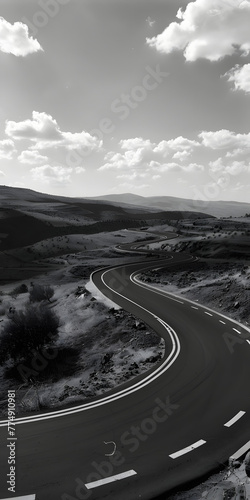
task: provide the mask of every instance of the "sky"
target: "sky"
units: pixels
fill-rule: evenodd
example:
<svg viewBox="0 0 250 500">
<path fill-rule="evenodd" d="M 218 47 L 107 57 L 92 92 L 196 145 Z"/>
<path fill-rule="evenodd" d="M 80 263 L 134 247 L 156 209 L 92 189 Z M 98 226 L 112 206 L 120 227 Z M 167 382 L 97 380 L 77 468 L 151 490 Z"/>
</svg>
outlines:
<svg viewBox="0 0 250 500">
<path fill-rule="evenodd" d="M 210 201 L 221 200 L 250 201 L 250 4 L 250 0 L 104 0 L 0 0 L 0 183 L 4 185 L 29 188 L 37 191 L 61 195 L 82 197 L 129 192 L 143 196 L 172 196 Z"/>
</svg>

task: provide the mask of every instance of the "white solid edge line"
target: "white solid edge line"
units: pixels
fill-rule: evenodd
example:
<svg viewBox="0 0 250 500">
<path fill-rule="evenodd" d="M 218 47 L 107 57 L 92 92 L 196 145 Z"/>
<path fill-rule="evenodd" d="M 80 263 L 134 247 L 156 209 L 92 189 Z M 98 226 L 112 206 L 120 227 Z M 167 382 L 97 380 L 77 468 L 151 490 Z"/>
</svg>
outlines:
<svg viewBox="0 0 250 500">
<path fill-rule="evenodd" d="M 84 484 L 87 489 L 91 489 L 107 484 L 112 482 L 121 480 L 125 478 L 130 477 L 134 475 L 137 475 L 137 472 L 133 470 L 129 470 L 129 471 L 104 478 L 103 479 L 88 483 Z"/>
<path fill-rule="evenodd" d="M 36 422 L 42 420 L 46 420 L 84 411 L 109 403 L 133 393 L 152 382 L 168 370 L 177 358 L 180 352 L 180 341 L 175 331 L 165 322 L 142 306 L 129 299 L 118 292 L 113 292 L 129 301 L 150 314 L 160 322 L 169 333 L 172 343 L 172 350 L 167 359 L 152 373 L 140 381 L 129 387 L 109 396 L 104 397 L 96 401 L 77 406 L 72 408 L 54 411 L 43 414 L 35 415 L 27 417 L 22 417 L 18 419 L 15 419 L 15 424 L 20 424 Z M 113 269 L 108 269 L 103 273 L 101 278 L 106 287 L 113 291 L 104 281 L 103 276 Z M 7 426 L 9 421 L 5 420 L 5 421 L 0 422 L 0 427 Z"/>
<path fill-rule="evenodd" d="M 165 291 L 155 287 L 151 285 L 149 285 L 139 280 L 136 276 L 136 275 L 140 274 L 137 270 L 136 272 L 131 274 L 130 279 L 133 283 L 143 288 L 148 288 L 153 290 L 160 295 L 165 297 L 176 302 L 181 303 L 179 304 L 184 304 L 184 302 L 176 298 L 176 296 L 169 296 Z M 135 277 L 134 275 L 135 273 Z"/>
<path fill-rule="evenodd" d="M 234 417 L 224 424 L 224 426 L 229 427 L 233 425 L 235 423 L 244 415 L 245 415 L 246 412 L 244 411 L 239 411 Z"/>
<path fill-rule="evenodd" d="M 174 342 L 173 344 L 173 348 L 168 358 L 154 372 L 143 379 L 142 381 L 138 382 L 131 386 L 116 393 L 98 400 L 71 408 L 56 411 L 27 417 L 22 417 L 15 420 L 15 425 L 29 423 L 65 416 L 99 407 L 131 394 L 139 390 L 155 380 L 169 369 L 179 355 L 180 349 L 180 343 L 175 331 L 171 327 L 161 320 L 157 320 L 168 330 L 170 337 L 173 343 L 173 336 L 176 336 L 176 345 Z M 8 421 L 0 421 L 0 427 L 6 426 L 8 425 Z M 177 344 L 177 350 L 175 351 Z M 174 355 L 174 358 L 170 358 Z"/>
<path fill-rule="evenodd" d="M 33 495 L 21 496 L 16 497 L 12 497 L 11 496 L 12 500 L 35 500 L 36 496 L 35 494 L 31 494 Z M 1 499 L 0 500 L 10 500 L 10 497 L 7 498 Z"/>
<path fill-rule="evenodd" d="M 236 320 L 233 319 L 221 313 L 199 303 L 199 308 L 205 309 L 217 316 L 223 318 L 228 321 L 242 328 L 248 332 L 250 337 L 250 328 L 245 325 L 243 325 Z M 146 287 L 151 288 L 155 290 L 157 290 L 163 294 L 170 295 L 177 298 L 180 296 L 166 290 L 160 289 L 154 286 L 150 285 L 147 284 Z M 138 272 L 137 271 L 132 274 L 135 275 L 135 280 L 138 284 L 140 283 L 145 286 L 144 282 L 140 281 L 136 276 L 137 276 L 142 273 L 142 271 Z M 182 297 L 186 304 L 186 302 L 187 302 L 191 304 L 196 304 L 195 302 L 185 297 L 185 298 Z M 167 267 L 167 263 L 166 261 L 166 265 L 160 266 L 163 267 Z"/>
<path fill-rule="evenodd" d="M 169 455 L 170 458 L 174 459 L 179 457 L 186 453 L 190 452 L 203 445 L 207 442 L 206 441 L 201 439 L 201 440 L 198 441 L 189 446 L 174 453 Z"/>
</svg>

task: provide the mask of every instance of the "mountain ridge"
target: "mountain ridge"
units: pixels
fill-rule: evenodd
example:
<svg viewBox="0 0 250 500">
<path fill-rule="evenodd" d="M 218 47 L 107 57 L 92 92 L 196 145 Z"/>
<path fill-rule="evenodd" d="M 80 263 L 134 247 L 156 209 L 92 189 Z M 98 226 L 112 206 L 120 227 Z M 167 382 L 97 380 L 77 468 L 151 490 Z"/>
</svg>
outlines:
<svg viewBox="0 0 250 500">
<path fill-rule="evenodd" d="M 107 201 L 119 203 L 128 203 L 128 200 L 133 200 L 133 204 L 140 206 L 146 206 L 149 208 L 154 208 L 166 211 L 172 210 L 177 211 L 188 211 L 199 212 L 218 217 L 241 217 L 250 212 L 250 203 L 245 202 L 229 201 L 221 200 L 217 201 L 197 200 L 188 199 L 169 196 L 156 196 L 144 197 L 130 193 L 124 193 L 116 195 L 112 194 L 88 198 L 94 200 Z"/>
</svg>

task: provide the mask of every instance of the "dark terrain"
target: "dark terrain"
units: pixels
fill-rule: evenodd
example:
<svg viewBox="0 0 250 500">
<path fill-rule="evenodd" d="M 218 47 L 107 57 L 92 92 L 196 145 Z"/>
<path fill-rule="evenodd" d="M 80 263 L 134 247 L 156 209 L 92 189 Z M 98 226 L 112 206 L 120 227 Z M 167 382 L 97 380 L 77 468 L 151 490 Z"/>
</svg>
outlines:
<svg viewBox="0 0 250 500">
<path fill-rule="evenodd" d="M 192 220 L 204 217 L 202 213 L 192 212 L 166 211 L 128 205 L 122 207 L 108 202 L 55 196 L 39 193 L 26 189 L 0 186 L 0 255 L 1 283 L 27 278 L 46 270 L 54 269 L 56 264 L 46 261 L 43 256 L 30 247 L 40 241 L 57 239 L 71 235 L 95 235 L 106 232 L 114 232 L 122 229 L 135 228 L 139 229 L 147 225 L 167 224 L 175 220 L 185 219 Z M 64 255 L 67 249 L 63 246 L 58 245 L 56 255 Z M 55 252 L 52 248 L 50 256 L 55 256 Z M 46 253 L 46 260 L 50 255 Z"/>
</svg>

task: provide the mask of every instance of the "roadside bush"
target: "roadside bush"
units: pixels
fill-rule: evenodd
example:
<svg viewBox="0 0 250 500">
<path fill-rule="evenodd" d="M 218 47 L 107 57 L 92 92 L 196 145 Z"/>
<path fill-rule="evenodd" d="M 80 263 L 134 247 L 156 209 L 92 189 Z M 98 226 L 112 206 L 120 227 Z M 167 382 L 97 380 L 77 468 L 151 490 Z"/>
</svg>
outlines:
<svg viewBox="0 0 250 500">
<path fill-rule="evenodd" d="M 4 307 L 0 305 L 0 317 L 5 315 L 5 308 Z"/>
<path fill-rule="evenodd" d="M 11 296 L 15 297 L 20 294 L 23 294 L 28 292 L 28 287 L 24 284 L 22 284 L 13 289 L 10 293 Z"/>
<path fill-rule="evenodd" d="M 37 350 L 54 340 L 57 333 L 59 325 L 59 320 L 55 313 L 42 304 L 35 304 L 33 305 L 28 305 L 24 311 L 16 311 L 6 324 L 3 332 L 0 338 L 0 362 L 5 362 L 9 359 L 16 361 L 24 360 L 30 356 L 32 350 Z"/>
<path fill-rule="evenodd" d="M 39 351 L 33 351 L 29 357 L 21 362 L 17 362 L 11 366 L 7 366 L 5 370 L 5 378 L 8 380 L 16 380 L 20 382 L 20 379 L 32 385 L 33 384 L 42 383 L 46 381 L 55 382 L 65 377 L 74 376 L 78 367 L 79 355 L 79 350 L 74 348 L 69 347 L 63 348 L 65 347 L 57 348 L 52 345 L 41 348 L 43 349 Z"/>
<path fill-rule="evenodd" d="M 31 302 L 41 302 L 46 300 L 50 302 L 50 300 L 53 296 L 54 295 L 54 291 L 52 287 L 50 286 L 42 286 L 38 284 L 34 284 L 36 285 L 33 285 L 29 295 L 30 301 Z"/>
</svg>

